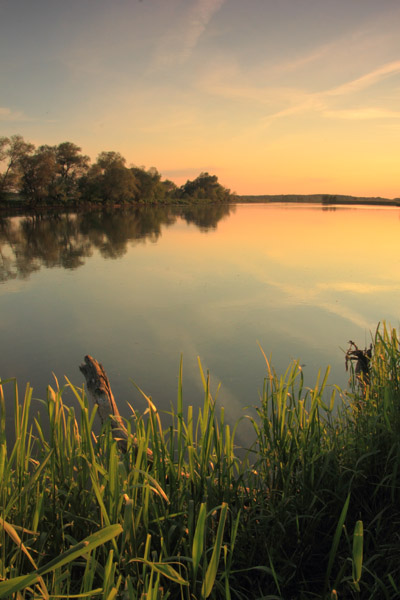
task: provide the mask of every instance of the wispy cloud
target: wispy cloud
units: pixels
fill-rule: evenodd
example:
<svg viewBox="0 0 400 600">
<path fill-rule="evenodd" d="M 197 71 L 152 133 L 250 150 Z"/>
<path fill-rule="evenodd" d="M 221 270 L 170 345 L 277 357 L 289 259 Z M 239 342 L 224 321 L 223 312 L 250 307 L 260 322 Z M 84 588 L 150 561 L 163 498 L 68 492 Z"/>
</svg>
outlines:
<svg viewBox="0 0 400 600">
<path fill-rule="evenodd" d="M 391 293 L 400 291 L 400 284 L 369 284 L 361 282 L 341 281 L 333 282 L 323 282 L 317 283 L 316 287 L 321 290 L 324 290 L 340 292 L 346 292 L 364 295 L 382 293 Z"/>
<path fill-rule="evenodd" d="M 398 118 L 400 117 L 400 112 L 374 106 L 361 106 L 359 103 L 356 108 L 336 109 L 332 104 L 332 100 L 340 98 L 348 98 L 379 83 L 383 80 L 389 77 L 400 73 L 400 61 L 395 61 L 383 65 L 362 76 L 330 89 L 321 92 L 307 93 L 301 90 L 294 93 L 292 97 L 295 101 L 289 107 L 269 115 L 263 119 L 263 125 L 268 126 L 275 120 L 296 114 L 311 112 L 319 113 L 324 117 L 331 118 L 364 120 Z"/>
<path fill-rule="evenodd" d="M 182 63 L 187 61 L 196 47 L 201 37 L 206 30 L 209 23 L 213 17 L 220 9 L 227 0 L 196 0 L 193 6 L 182 14 L 180 18 L 174 25 L 173 29 L 168 32 L 162 39 L 158 48 L 156 60 L 157 66 L 164 66 L 175 62 Z"/>
<path fill-rule="evenodd" d="M 337 119 L 352 120 L 365 120 L 388 119 L 400 119 L 400 111 L 385 110 L 385 109 L 370 107 L 364 107 L 366 108 L 337 110 L 324 110 L 322 113 L 324 117 Z"/>
<path fill-rule="evenodd" d="M 359 106 L 355 108 L 343 110 L 335 109 L 333 102 L 341 97 L 350 96 L 379 82 L 384 78 L 400 72 L 400 60 L 399 63 L 391 63 L 366 75 L 344 84 L 328 90 L 311 93 L 299 88 L 262 85 L 257 86 L 243 83 L 237 83 L 237 73 L 232 65 L 226 68 L 216 67 L 204 77 L 200 84 L 203 91 L 231 99 L 234 98 L 258 103 L 262 105 L 282 105 L 286 107 L 271 113 L 263 119 L 263 124 L 267 125 L 278 119 L 308 112 L 320 113 L 323 117 L 346 119 L 380 119 L 399 118 L 400 112 L 374 106 Z"/>
<path fill-rule="evenodd" d="M 222 6 L 226 0 L 198 0 L 190 12 L 187 24 L 188 26 L 188 31 L 185 39 L 184 50 L 185 53 L 189 53 L 194 49 L 205 30 L 208 24 L 214 15 Z"/>
<path fill-rule="evenodd" d="M 201 91 L 230 99 L 241 100 L 245 103 L 258 103 L 260 110 L 264 110 L 265 117 L 256 126 L 267 127 L 278 120 L 293 116 L 311 114 L 327 119 L 356 120 L 399 119 L 395 98 L 378 97 L 381 85 L 389 86 L 400 71 L 400 61 L 398 57 L 398 38 L 393 25 L 400 13 L 396 10 L 382 13 L 379 23 L 372 21 L 360 24 L 358 29 L 346 29 L 340 34 L 313 48 L 307 47 L 302 52 L 298 49 L 283 61 L 279 55 L 264 55 L 263 59 L 243 70 L 240 59 L 235 62 L 235 54 L 207 67 L 203 77 L 198 83 Z M 363 94 L 367 89 L 374 93 Z"/>
<path fill-rule="evenodd" d="M 285 61 L 280 61 L 268 69 L 269 73 L 273 75 L 278 74 L 280 75 L 285 73 L 292 72 L 316 62 L 323 60 L 336 52 L 337 48 L 340 44 L 338 40 L 333 41 L 319 46 L 304 54 Z"/>
<path fill-rule="evenodd" d="M 395 74 L 400 73 L 400 59 L 383 65 L 380 67 L 362 76 L 328 91 L 323 94 L 326 96 L 340 96 L 353 94 L 370 87 L 375 84 L 378 83 L 383 79 Z"/>
<path fill-rule="evenodd" d="M 5 122 L 24 121 L 28 121 L 33 120 L 28 117 L 21 111 L 15 111 L 6 107 L 0 107 L 0 122 Z"/>
</svg>

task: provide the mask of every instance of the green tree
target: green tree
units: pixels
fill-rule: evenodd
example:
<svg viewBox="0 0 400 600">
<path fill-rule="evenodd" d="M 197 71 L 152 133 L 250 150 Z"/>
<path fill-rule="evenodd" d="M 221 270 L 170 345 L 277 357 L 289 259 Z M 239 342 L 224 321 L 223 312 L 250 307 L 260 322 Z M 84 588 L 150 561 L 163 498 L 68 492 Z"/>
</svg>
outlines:
<svg viewBox="0 0 400 600">
<path fill-rule="evenodd" d="M 147 170 L 142 167 L 131 167 L 131 171 L 134 175 L 137 181 L 138 191 L 136 199 L 141 202 L 148 202 L 152 203 L 165 200 L 166 197 L 174 191 L 176 187 L 173 182 L 165 181 L 161 181 L 161 175 L 155 167 L 151 167 Z"/>
<path fill-rule="evenodd" d="M 86 175 L 81 178 L 80 187 L 82 198 L 93 202 L 110 203 L 122 203 L 133 200 L 138 191 L 137 181 L 133 173 L 125 165 L 126 161 L 118 152 L 101 152 L 98 157 L 96 162 L 89 170 Z"/>
<path fill-rule="evenodd" d="M 55 147 L 55 155 L 57 167 L 57 171 L 58 197 L 63 201 L 67 201 L 70 199 L 77 199 L 79 195 L 79 189 L 78 185 L 79 179 L 89 169 L 90 157 L 81 154 L 81 148 L 70 142 L 64 142 Z"/>
<path fill-rule="evenodd" d="M 137 192 L 137 183 L 133 174 L 126 167 L 115 165 L 113 165 L 106 169 L 102 177 L 102 183 L 101 187 L 103 200 L 107 202 L 118 203 L 122 203 L 133 200 Z"/>
<path fill-rule="evenodd" d="M 21 177 L 21 161 L 28 156 L 34 151 L 34 145 L 25 141 L 21 135 L 14 135 L 10 137 L 0 137 L 0 164 L 3 168 L 0 174 L 0 201 L 4 199 L 7 192 L 13 192 L 18 191 Z"/>
<path fill-rule="evenodd" d="M 64 142 L 55 146 L 44 145 L 39 148 L 37 152 L 36 163 L 36 184 L 38 184 L 38 178 L 47 188 L 47 193 L 43 192 L 41 196 L 42 201 L 46 196 L 46 201 L 50 203 L 63 204 L 70 201 L 76 201 L 79 197 L 79 178 L 88 170 L 89 157 L 81 154 L 81 148 L 70 142 Z M 33 163 L 30 164 L 31 171 L 29 180 L 31 180 L 33 175 L 32 171 Z"/>
<path fill-rule="evenodd" d="M 21 191 L 25 196 L 31 206 L 34 207 L 39 203 L 47 200 L 53 195 L 56 184 L 57 170 L 57 164 L 55 151 L 53 147 L 47 146 L 40 146 L 33 155 L 25 155 L 20 160 L 22 174 Z"/>
<path fill-rule="evenodd" d="M 178 188 L 176 184 L 172 181 L 167 179 L 161 182 L 161 184 L 165 191 L 165 196 L 168 197 L 174 197 Z"/>
<path fill-rule="evenodd" d="M 126 159 L 118 152 L 112 151 L 102 151 L 97 158 L 97 165 L 104 171 L 112 167 L 125 167 L 126 163 Z"/>
<path fill-rule="evenodd" d="M 178 197 L 184 199 L 188 199 L 207 200 L 213 202 L 229 202 L 232 197 L 229 189 L 225 188 L 219 183 L 216 175 L 211 175 L 206 172 L 202 172 L 196 179 L 192 181 L 188 180 L 177 192 Z"/>
</svg>

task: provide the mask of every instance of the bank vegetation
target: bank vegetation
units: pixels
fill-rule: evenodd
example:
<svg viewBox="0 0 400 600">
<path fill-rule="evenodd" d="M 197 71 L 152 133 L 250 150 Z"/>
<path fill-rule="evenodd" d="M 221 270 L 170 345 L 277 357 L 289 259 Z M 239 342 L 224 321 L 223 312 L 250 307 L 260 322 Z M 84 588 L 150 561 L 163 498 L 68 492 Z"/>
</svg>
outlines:
<svg viewBox="0 0 400 600">
<path fill-rule="evenodd" d="M 64 142 L 54 146 L 42 145 L 37 148 L 19 135 L 8 137 L 0 137 L 0 208 L 21 206 L 30 209 L 51 207 L 66 208 L 90 204 L 101 205 L 119 205 L 129 203 L 140 203 L 144 204 L 201 202 L 224 203 L 231 201 L 234 196 L 218 182 L 217 176 L 204 172 L 193 180 L 189 180 L 180 187 L 168 179 L 164 179 L 155 167 L 146 168 L 132 165 L 128 167 L 125 158 L 117 151 L 104 151 L 99 154 L 96 161 L 92 165 L 89 157 L 83 154 L 80 147 L 71 142 Z"/>
<path fill-rule="evenodd" d="M 129 436 L 122 452 L 109 422 L 95 435 L 96 409 L 87 399 L 85 389 L 68 382 L 63 386 L 49 389 L 38 413 L 34 408 L 29 384 L 21 398 L 16 380 L 1 381 L 0 480 L 0 598 L 20 598 L 185 599 L 296 599 L 399 598 L 400 592 L 400 353 L 397 332 L 384 326 L 378 329 L 364 365 L 351 368 L 349 390 L 327 385 L 327 373 L 310 389 L 305 387 L 299 362 L 292 363 L 284 374 L 276 374 L 266 358 L 266 376 L 256 408 L 257 418 L 250 418 L 254 431 L 254 444 L 246 450 L 235 447 L 236 427 L 230 428 L 222 408 L 211 397 L 208 377 L 199 367 L 204 389 L 204 403 L 197 415 L 183 395 L 181 364 L 176 404 L 168 414 L 161 415 L 150 397 L 146 415 L 133 413 L 124 423 Z M 62 401 L 66 386 L 74 392 L 79 406 L 78 412 Z M 10 431 L 10 412 L 14 414 L 14 431 Z"/>
</svg>

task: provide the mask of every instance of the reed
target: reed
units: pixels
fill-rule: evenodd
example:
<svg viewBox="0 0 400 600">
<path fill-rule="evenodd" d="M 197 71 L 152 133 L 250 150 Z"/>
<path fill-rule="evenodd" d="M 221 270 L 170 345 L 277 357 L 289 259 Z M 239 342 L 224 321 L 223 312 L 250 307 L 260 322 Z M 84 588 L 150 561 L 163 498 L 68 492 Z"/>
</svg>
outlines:
<svg viewBox="0 0 400 600">
<path fill-rule="evenodd" d="M 129 443 L 125 453 L 120 453 L 108 423 L 96 437 L 93 427 L 97 410 L 89 406 L 84 390 L 67 381 L 65 387 L 49 388 L 38 415 L 32 414 L 32 390 L 28 385 L 22 398 L 14 379 L 0 382 L 0 598 L 90 598 L 140 600 L 225 598 L 229 599 L 398 598 L 400 587 L 400 468 L 400 351 L 396 330 L 381 325 L 374 336 L 369 382 L 361 381 L 352 373 L 348 391 L 328 385 L 328 369 L 311 388 L 306 388 L 299 362 L 293 362 L 282 376 L 276 373 L 266 358 L 266 375 L 256 417 L 252 419 L 255 441 L 247 453 L 235 445 L 236 426 L 232 430 L 210 393 L 209 378 L 199 366 L 204 388 L 204 403 L 196 416 L 192 407 L 183 405 L 181 361 L 176 407 L 161 419 L 153 400 L 144 394 L 149 408 L 143 416 L 133 411 L 125 426 L 137 437 L 137 446 Z M 74 392 L 80 408 L 77 413 L 62 402 L 66 386 Z M 6 405 L 13 405 L 14 433 L 6 436 Z M 154 461 L 150 464 L 145 451 L 151 446 Z"/>
</svg>

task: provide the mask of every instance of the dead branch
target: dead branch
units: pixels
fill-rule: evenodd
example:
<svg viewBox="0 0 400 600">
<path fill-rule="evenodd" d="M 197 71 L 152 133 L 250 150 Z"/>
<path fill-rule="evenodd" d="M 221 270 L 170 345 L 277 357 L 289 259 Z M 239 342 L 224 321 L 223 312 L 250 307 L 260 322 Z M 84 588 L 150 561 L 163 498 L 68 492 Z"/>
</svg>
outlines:
<svg viewBox="0 0 400 600">
<path fill-rule="evenodd" d="M 369 383 L 370 373 L 370 362 L 372 355 L 372 343 L 368 349 L 360 350 L 354 342 L 350 340 L 349 342 L 350 346 L 346 353 L 345 359 L 346 371 L 348 370 L 348 366 L 350 361 L 356 361 L 355 370 L 355 374 L 358 380 L 362 381 L 365 385 Z"/>
</svg>

